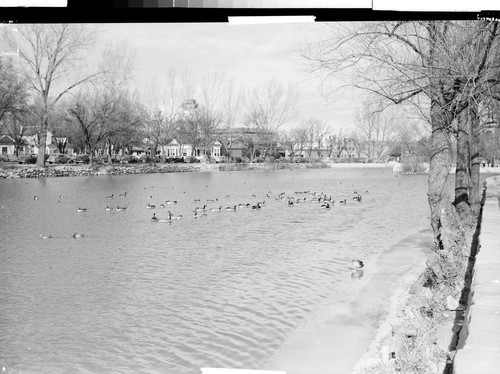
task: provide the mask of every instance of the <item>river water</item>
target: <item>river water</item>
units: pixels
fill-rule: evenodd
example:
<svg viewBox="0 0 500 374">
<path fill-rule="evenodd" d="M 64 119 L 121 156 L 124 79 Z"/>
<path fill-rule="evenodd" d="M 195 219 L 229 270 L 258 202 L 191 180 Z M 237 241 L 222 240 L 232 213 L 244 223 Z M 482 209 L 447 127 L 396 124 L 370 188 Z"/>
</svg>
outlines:
<svg viewBox="0 0 500 374">
<path fill-rule="evenodd" d="M 396 176 L 388 168 L 332 168 L 270 171 L 251 171 L 208 173 L 182 173 L 64 178 L 0 180 L 0 366 L 13 373 L 127 373 L 134 372 L 188 374 L 200 373 L 200 367 L 225 367 L 255 369 L 280 368 L 278 357 L 287 357 L 287 352 L 295 352 L 294 337 L 298 329 L 322 311 L 359 302 L 356 298 L 377 277 L 381 255 L 408 238 L 425 237 L 418 245 L 430 245 L 429 210 L 426 198 L 427 176 Z M 336 202 L 330 210 L 311 200 L 314 192 L 332 195 Z M 221 211 L 206 211 L 206 217 L 193 218 L 193 209 L 204 205 L 213 208 L 223 207 Z M 275 198 L 282 192 L 303 201 L 293 207 Z M 352 258 L 362 258 L 366 264 L 363 274 L 353 274 Z M 150 221 L 154 212 L 159 219 L 167 219 L 168 211 L 184 217 L 167 223 Z M 225 208 L 240 204 L 252 204 L 265 201 L 261 209 L 239 208 L 228 212 Z M 350 346 L 339 341 L 331 343 L 349 356 Z M 354 190 L 362 194 L 362 202 L 353 201 Z M 369 313 L 368 318 L 375 322 L 378 317 Z M 73 238 L 74 233 L 84 234 L 83 238 Z M 156 204 L 156 209 L 147 209 L 148 204 Z M 117 212 L 116 205 L 127 208 Z M 338 204 L 345 197 L 347 205 Z M 42 240 L 41 234 L 53 237 Z"/>
</svg>

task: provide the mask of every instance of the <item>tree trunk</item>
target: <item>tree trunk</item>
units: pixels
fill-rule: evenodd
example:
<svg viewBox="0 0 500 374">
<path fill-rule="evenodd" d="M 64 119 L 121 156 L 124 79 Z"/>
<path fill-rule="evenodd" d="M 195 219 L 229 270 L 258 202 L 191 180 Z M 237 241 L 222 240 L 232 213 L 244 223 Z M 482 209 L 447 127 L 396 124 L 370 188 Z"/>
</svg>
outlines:
<svg viewBox="0 0 500 374">
<path fill-rule="evenodd" d="M 470 144 L 470 178 L 471 182 L 470 189 L 470 197 L 469 195 L 472 210 L 476 216 L 479 213 L 481 201 L 480 169 L 479 141 L 479 130 L 480 120 L 478 114 L 477 103 L 472 103 L 469 110 L 469 119 L 471 139 Z"/>
<path fill-rule="evenodd" d="M 36 164 L 37 167 L 45 167 L 45 153 L 46 147 L 47 133 L 48 123 L 46 119 L 45 119 L 42 125 L 42 127 L 39 134 L 39 146 L 37 159 Z"/>
<path fill-rule="evenodd" d="M 439 230 L 441 225 L 440 221 L 441 203 L 446 193 L 445 188 L 449 174 L 450 162 L 449 142 L 447 128 L 451 121 L 449 117 L 441 108 L 434 98 L 431 102 L 431 111 L 430 113 L 432 133 L 431 138 L 431 149 L 430 166 L 428 184 L 428 201 L 430 206 L 431 216 L 431 224 L 437 244 L 441 245 L 440 235 Z"/>
<path fill-rule="evenodd" d="M 112 146 L 110 142 L 108 142 L 107 150 L 108 156 L 108 164 L 111 164 L 112 162 Z"/>
<path fill-rule="evenodd" d="M 459 115 L 457 119 L 457 135 L 456 158 L 455 187 L 455 197 L 454 204 L 460 212 L 466 208 L 468 211 L 469 203 L 469 198 L 470 176 L 469 164 L 470 156 L 469 152 L 470 148 L 470 142 L 471 136 L 470 136 L 467 110 L 463 110 Z"/>
</svg>

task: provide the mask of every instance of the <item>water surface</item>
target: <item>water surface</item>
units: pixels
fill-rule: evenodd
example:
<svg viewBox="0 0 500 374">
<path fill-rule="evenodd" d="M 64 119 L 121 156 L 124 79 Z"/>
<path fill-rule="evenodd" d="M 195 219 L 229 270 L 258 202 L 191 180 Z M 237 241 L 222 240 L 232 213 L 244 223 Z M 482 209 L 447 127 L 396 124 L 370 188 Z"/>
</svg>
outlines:
<svg viewBox="0 0 500 374">
<path fill-rule="evenodd" d="M 324 305 L 343 305 L 353 300 L 374 274 L 373 262 L 394 244 L 428 227 L 429 217 L 426 195 L 427 176 L 396 176 L 387 168 L 358 169 L 332 169 L 162 174 L 39 179 L 0 180 L 0 301 L 0 365 L 12 372 L 64 373 L 69 372 L 134 372 L 192 374 L 200 372 L 199 367 L 225 367 L 259 369 L 283 346 L 296 328 Z M 321 209 L 304 191 L 332 194 L 336 202 L 331 210 Z M 351 258 L 362 258 L 367 264 L 363 278 L 352 279 Z M 221 212 L 208 211 L 206 218 L 193 218 L 192 210 L 205 204 L 210 208 L 223 207 Z M 184 218 L 168 223 L 152 223 L 152 212 L 165 219 L 168 210 Z M 274 198 L 281 193 L 307 199 L 292 207 Z M 240 208 L 226 212 L 225 207 L 266 201 L 261 210 Z M 364 197 L 360 204 L 352 200 L 354 190 Z M 83 239 L 72 238 L 74 232 L 84 233 Z M 51 239 L 42 240 L 39 234 L 52 235 Z M 115 211 L 117 205 L 126 207 L 126 211 Z M 339 206 L 338 201 L 345 198 L 348 204 Z M 146 209 L 147 204 L 155 204 L 157 209 Z M 86 212 L 78 213 L 78 207 L 87 208 Z M 166 205 L 167 199 L 178 203 Z"/>
</svg>

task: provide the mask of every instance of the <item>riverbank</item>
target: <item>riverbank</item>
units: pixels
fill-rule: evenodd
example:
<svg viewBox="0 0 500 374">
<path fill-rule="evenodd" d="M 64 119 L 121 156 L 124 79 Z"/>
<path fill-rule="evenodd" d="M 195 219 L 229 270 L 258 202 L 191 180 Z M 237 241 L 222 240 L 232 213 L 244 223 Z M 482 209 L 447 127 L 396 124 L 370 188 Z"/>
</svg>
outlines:
<svg viewBox="0 0 500 374">
<path fill-rule="evenodd" d="M 48 165 L 42 169 L 33 165 L 23 165 L 11 163 L 2 163 L 0 166 L 0 178 L 36 178 L 94 176 L 107 175 L 119 175 L 142 174 L 165 173 L 194 172 L 242 171 L 248 170 L 275 170 L 298 169 L 339 168 L 356 168 L 369 167 L 384 168 L 389 166 L 385 164 L 325 163 L 253 163 L 219 164 L 198 163 L 186 164 L 158 164 L 154 166 L 147 164 L 115 165 L 95 165 L 91 167 L 87 165 Z"/>
<path fill-rule="evenodd" d="M 373 262 L 367 264 L 359 280 L 356 270 L 351 274 L 352 282 L 362 282 L 358 295 L 353 295 L 352 300 L 346 303 L 339 303 L 335 300 L 317 310 L 287 338 L 286 342 L 280 349 L 265 365 L 265 369 L 284 370 L 290 374 L 320 374 L 333 372 L 338 373 L 348 373 L 359 366 L 358 361 L 366 365 L 372 359 L 367 355 L 363 356 L 367 350 L 375 353 L 373 338 L 387 331 L 386 316 L 391 316 L 401 298 L 408 290 L 415 278 L 424 270 L 427 256 L 431 253 L 432 235 L 430 229 L 421 227 L 415 230 L 413 234 L 398 242 L 395 242 Z"/>
<path fill-rule="evenodd" d="M 450 202 L 443 204 L 441 215 L 443 248 L 438 252 L 433 251 L 428 257 L 425 268 L 399 295 L 392 305 L 391 310 L 379 327 L 376 336 L 368 350 L 357 364 L 352 374 L 426 373 L 458 373 L 454 368 L 455 357 L 468 332 L 470 297 L 474 292 L 471 288 L 471 279 L 474 272 L 475 257 L 479 248 L 478 237 L 481 233 L 482 209 L 479 215 L 479 223 L 465 222 L 459 219 Z M 467 368 L 459 373 L 492 373 L 495 371 L 476 371 L 475 369 L 484 356 L 477 355 L 473 365 L 466 364 Z M 469 357 L 466 352 L 462 357 Z M 483 331 L 486 336 L 483 324 Z"/>
</svg>

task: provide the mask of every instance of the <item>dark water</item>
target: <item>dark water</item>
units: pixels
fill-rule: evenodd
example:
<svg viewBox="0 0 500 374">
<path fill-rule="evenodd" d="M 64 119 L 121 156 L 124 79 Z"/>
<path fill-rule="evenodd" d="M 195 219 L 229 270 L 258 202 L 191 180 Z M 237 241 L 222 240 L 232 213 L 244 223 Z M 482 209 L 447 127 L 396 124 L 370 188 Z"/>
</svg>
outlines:
<svg viewBox="0 0 500 374">
<path fill-rule="evenodd" d="M 133 372 L 195 374 L 201 366 L 259 369 L 286 342 L 287 336 L 317 308 L 323 304 L 344 303 L 359 291 L 360 281 L 351 278 L 351 258 L 362 258 L 368 263 L 393 244 L 428 227 L 427 176 L 394 176 L 389 168 L 371 169 L 336 169 L 164 174 L 0 181 L 0 366 L 13 373 Z M 324 192 L 338 201 L 327 211 L 311 201 L 309 195 L 296 195 L 296 191 Z M 293 207 L 274 199 L 281 192 L 307 200 Z M 210 208 L 223 207 L 221 212 L 208 211 L 205 218 L 193 218 L 192 209 L 205 204 Z M 226 207 L 265 200 L 262 210 L 239 208 L 235 211 L 225 211 Z M 153 223 L 150 219 L 153 212 L 160 218 L 167 218 L 167 210 L 184 218 L 168 223 Z M 364 196 L 361 204 L 351 200 L 355 189 Z M 159 209 L 166 200 L 178 202 Z M 72 238 L 74 232 L 85 234 L 83 238 Z M 347 205 L 337 205 L 342 198 L 347 198 Z M 52 235 L 51 239 L 41 239 L 39 234 Z M 115 211 L 117 205 L 126 207 L 126 211 Z M 156 209 L 146 209 L 148 203 L 156 205 Z M 78 207 L 87 208 L 86 212 L 77 212 Z"/>
</svg>

